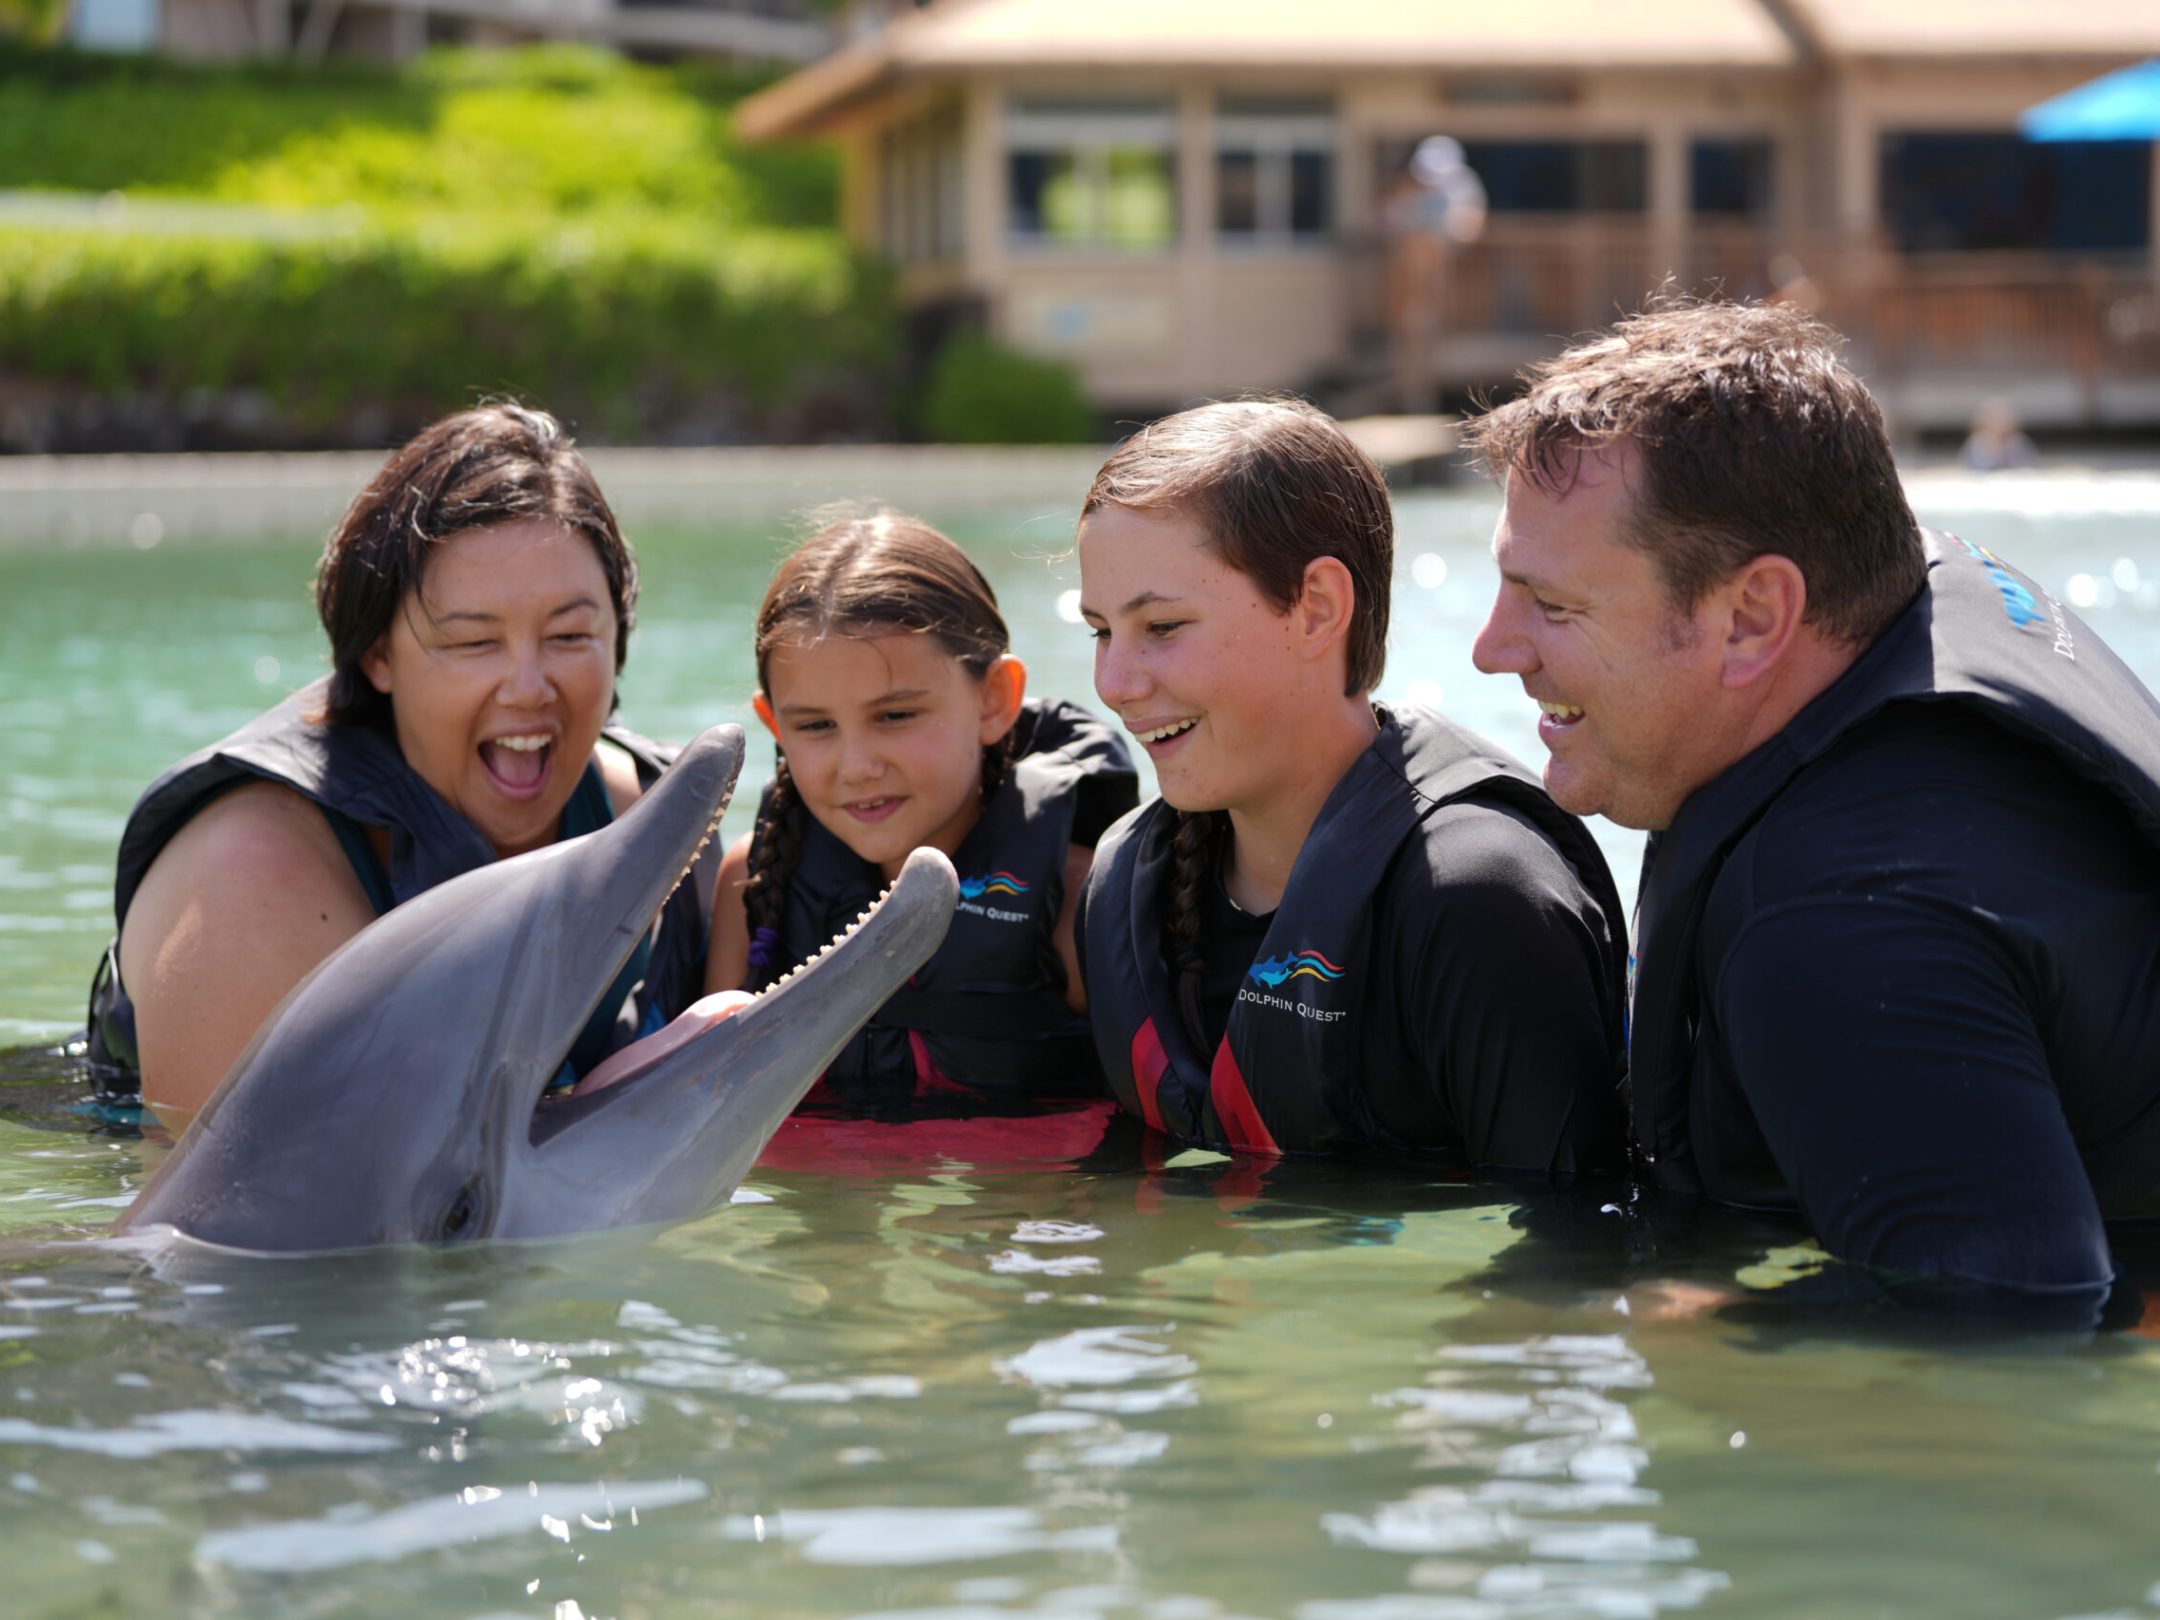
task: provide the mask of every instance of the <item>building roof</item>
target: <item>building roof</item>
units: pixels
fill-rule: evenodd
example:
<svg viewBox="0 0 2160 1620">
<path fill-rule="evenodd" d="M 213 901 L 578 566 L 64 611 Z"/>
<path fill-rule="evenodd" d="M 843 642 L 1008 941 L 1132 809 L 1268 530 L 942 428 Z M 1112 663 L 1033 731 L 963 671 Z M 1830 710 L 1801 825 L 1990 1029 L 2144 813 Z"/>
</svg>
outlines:
<svg viewBox="0 0 2160 1620">
<path fill-rule="evenodd" d="M 1830 56 L 1867 57 L 2088 56 L 2122 61 L 2160 51 L 2160 4 L 2153 0 L 2079 0 L 2050 4 L 2033 0 L 1808 0 L 1783 0 Z"/>
<path fill-rule="evenodd" d="M 1796 61 L 1796 47 L 1760 0 L 1661 0 L 1653 7 L 1615 5 L 1608 0 L 1329 0 L 941 0 L 927 9 L 901 17 L 875 38 L 850 47 L 744 102 L 737 126 L 754 138 L 812 131 L 856 99 L 898 79 L 925 73 L 1053 68 L 1146 69 L 1218 68 L 1562 70 L 1588 68 L 1778 68 Z"/>
<path fill-rule="evenodd" d="M 1122 71 L 1213 69 L 1565 71 L 1593 68 L 1782 68 L 1818 51 L 1831 59 L 1924 59 L 2031 58 L 2109 65 L 2160 52 L 2160 0 L 1692 0 L 1661 0 L 1647 7 L 1604 0 L 991 0 L 935 0 L 932 6 L 900 16 L 879 34 L 813 65 L 741 104 L 737 125 L 752 139 L 811 132 L 839 120 L 859 98 L 912 77 L 1053 68 Z"/>
</svg>

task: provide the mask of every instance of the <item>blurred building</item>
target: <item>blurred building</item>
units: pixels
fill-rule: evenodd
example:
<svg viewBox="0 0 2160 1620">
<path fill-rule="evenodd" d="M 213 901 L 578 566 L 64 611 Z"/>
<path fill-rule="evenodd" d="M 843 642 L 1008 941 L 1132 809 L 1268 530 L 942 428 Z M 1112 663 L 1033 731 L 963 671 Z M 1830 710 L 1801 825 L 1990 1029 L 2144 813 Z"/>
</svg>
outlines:
<svg viewBox="0 0 2160 1620">
<path fill-rule="evenodd" d="M 896 260 L 924 329 L 977 320 L 1017 346 L 1072 358 L 1106 407 L 1139 411 L 1240 388 L 1299 387 L 1351 408 L 1381 401 L 1388 373 L 1383 206 L 1422 137 L 1456 136 L 1490 198 L 1486 230 L 1433 274 L 1434 375 L 1448 392 L 1501 380 L 1562 337 L 1635 307 L 1659 281 L 1810 302 L 1854 337 L 1856 357 L 1906 425 L 1963 425 L 1980 394 L 2009 397 L 2029 423 L 2160 422 L 2160 177 L 2150 144 L 2031 145 L 2016 132 L 2024 108 L 2160 48 L 2157 0 L 1664 0 L 1652 7 L 1588 0 L 939 0 L 856 7 L 853 43 L 745 103 L 740 126 L 755 138 L 824 136 L 845 149 L 847 229 Z"/>
<path fill-rule="evenodd" d="M 69 28 L 71 42 L 88 49 L 155 51 L 197 59 L 354 54 L 401 60 L 434 43 L 506 44 L 558 39 L 588 41 L 636 52 L 693 53 L 756 61 L 805 62 L 830 50 L 834 37 L 821 12 L 803 0 L 73 0 Z"/>
</svg>

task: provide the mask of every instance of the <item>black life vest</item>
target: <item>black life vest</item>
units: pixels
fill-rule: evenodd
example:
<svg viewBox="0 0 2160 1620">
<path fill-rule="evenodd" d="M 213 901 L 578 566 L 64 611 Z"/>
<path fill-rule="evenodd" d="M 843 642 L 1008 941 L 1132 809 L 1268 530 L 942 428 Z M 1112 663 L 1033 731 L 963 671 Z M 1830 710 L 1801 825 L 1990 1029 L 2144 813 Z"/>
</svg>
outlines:
<svg viewBox="0 0 2160 1620">
<path fill-rule="evenodd" d="M 1646 849 L 1638 906 L 1630 1040 L 1630 1108 L 1637 1145 L 1667 1187 L 1690 1194 L 1706 1189 L 1697 1149 L 1720 1135 L 1713 1088 L 1694 1086 L 1699 1008 L 1697 945 L 1708 900 L 1726 859 L 1786 787 L 1851 729 L 1893 703 L 1956 702 L 2049 749 L 2073 772 L 2117 795 L 2146 834 L 2160 845 L 2160 705 L 2126 665 L 2052 594 L 1981 547 L 1953 536 L 1922 531 L 1929 571 L 1921 593 L 1855 663 L 1778 734 L 1692 794 Z"/>
<path fill-rule="evenodd" d="M 349 823 L 389 830 L 388 901 L 391 906 L 497 858 L 487 840 L 410 768 L 389 732 L 366 725 L 329 725 L 315 719 L 326 699 L 327 678 L 302 689 L 224 739 L 183 759 L 151 784 L 129 815 L 117 858 L 115 909 L 121 930 L 143 877 L 170 839 L 215 796 L 251 781 L 275 781 Z M 679 885 L 613 1016 L 615 1033 L 590 1044 L 603 1053 L 679 1012 L 701 991 L 711 883 Z M 118 1099 L 140 1088 L 133 1005 L 118 975 L 117 933 L 93 979 L 88 1022 L 90 1069 L 101 1093 Z M 603 739 L 630 755 L 648 785 L 665 769 L 670 752 L 628 730 L 610 724 Z"/>
<path fill-rule="evenodd" d="M 1359 1074 L 1386 1035 L 1369 1026 L 1398 1012 L 1364 998 L 1374 910 L 1384 876 L 1399 849 L 1443 806 L 1475 797 L 1525 814 L 1568 861 L 1611 922 L 1614 956 L 1609 982 L 1621 983 L 1622 908 L 1602 856 L 1580 821 L 1555 807 L 1536 778 L 1496 746 L 1443 717 L 1417 709 L 1377 706 L 1380 733 L 1333 789 L 1310 831 L 1216 1052 L 1200 1053 L 1181 1016 L 1162 924 L 1173 876 L 1176 812 L 1158 799 L 1112 830 L 1102 841 L 1088 882 L 1085 943 L 1089 1005 L 1101 1060 L 1115 1096 L 1154 1128 L 1203 1145 L 1274 1154 L 1364 1145 L 1374 1139 L 1359 1096 Z"/>
<path fill-rule="evenodd" d="M 1121 736 L 1087 710 L 1058 700 L 1029 700 L 1016 724 L 1015 762 L 954 855 L 962 894 L 945 940 L 928 963 L 878 1011 L 827 1069 L 818 1098 L 854 1107 L 900 1103 L 943 1091 L 1028 1098 L 1099 1093 L 1101 1082 L 1086 1018 L 1067 1005 L 1053 935 L 1064 905 L 1066 857 L 1072 844 L 1076 804 L 1083 790 L 1112 794 L 1119 809 L 1137 799 L 1135 768 Z M 752 986 L 761 989 L 845 930 L 886 886 L 880 872 L 807 816 L 801 856 L 788 876 L 777 958 Z"/>
</svg>

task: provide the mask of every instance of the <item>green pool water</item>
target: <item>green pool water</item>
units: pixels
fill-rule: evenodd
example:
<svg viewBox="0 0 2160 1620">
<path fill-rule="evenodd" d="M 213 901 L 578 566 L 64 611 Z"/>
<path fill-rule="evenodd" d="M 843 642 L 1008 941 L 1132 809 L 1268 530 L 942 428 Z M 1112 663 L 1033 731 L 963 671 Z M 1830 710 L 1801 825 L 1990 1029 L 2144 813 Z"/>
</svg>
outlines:
<svg viewBox="0 0 2160 1620">
<path fill-rule="evenodd" d="M 93 1243 L 160 1151 L 79 1117 L 57 1066 L 19 1053 L 0 1064 L 0 1616 L 847 1616 L 1366 1620 L 1662 1615 L 2055 1617 L 2160 1614 L 2160 1347 L 2128 1330 L 2073 1341 L 1811 1311 L 1776 1292 L 1820 1257 L 1778 1224 L 1648 1219 L 1620 1194 L 1543 1198 L 1430 1172 L 1301 1166 L 1267 1179 L 1204 1153 L 1163 1159 L 1095 1112 L 1016 1134 L 938 1125 L 789 1133 L 734 1206 L 681 1229 L 528 1247 L 279 1262 L 145 1257 Z M 77 1021 L 86 968 L 110 927 L 110 855 L 128 805 L 150 776 L 321 668 L 305 587 L 313 545 L 0 551 L 0 1045 L 49 1041 Z M 2160 484 L 2133 478 L 1919 485 L 1922 513 L 2000 551 L 2061 593 L 2151 681 L 2160 678 Z M 724 528 L 637 536 L 647 586 L 624 693 L 626 718 L 661 735 L 747 714 L 748 620 L 783 535 Z M 1488 496 L 1406 496 L 1388 695 L 1426 697 L 1533 758 L 1532 710 L 1512 683 L 1475 676 L 1467 650 L 1491 587 Z M 1088 641 L 1058 610 L 1069 518 L 1053 512 L 959 526 L 998 584 L 1038 690 L 1086 696 Z M 1750 1304 L 1694 1310 L 1695 1289 L 1757 1289 Z M 1637 841 L 1605 834 L 1626 893 Z"/>
</svg>

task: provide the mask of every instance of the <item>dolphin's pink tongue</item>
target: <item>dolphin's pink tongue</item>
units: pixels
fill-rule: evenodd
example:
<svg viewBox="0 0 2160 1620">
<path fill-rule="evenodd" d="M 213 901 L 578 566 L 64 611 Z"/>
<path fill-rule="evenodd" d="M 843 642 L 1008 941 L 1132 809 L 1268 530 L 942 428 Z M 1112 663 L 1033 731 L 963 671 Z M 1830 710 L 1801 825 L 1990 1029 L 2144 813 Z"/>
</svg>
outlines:
<svg viewBox="0 0 2160 1620">
<path fill-rule="evenodd" d="M 576 1095 L 603 1089 L 647 1068 L 706 1029 L 750 1004 L 754 997 L 742 991 L 720 991 L 705 996 L 663 1028 L 608 1057 L 577 1085 Z"/>
<path fill-rule="evenodd" d="M 529 789 L 538 785 L 544 777 L 552 750 L 551 746 L 529 751 L 507 748 L 494 740 L 481 744 L 483 760 L 490 772 L 507 786 L 516 789 Z"/>
</svg>

